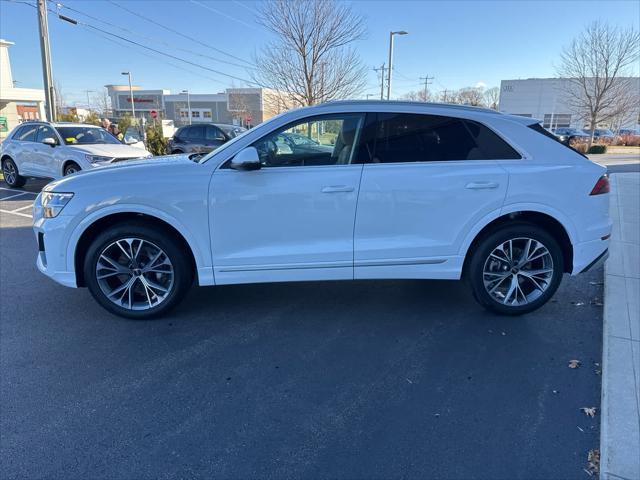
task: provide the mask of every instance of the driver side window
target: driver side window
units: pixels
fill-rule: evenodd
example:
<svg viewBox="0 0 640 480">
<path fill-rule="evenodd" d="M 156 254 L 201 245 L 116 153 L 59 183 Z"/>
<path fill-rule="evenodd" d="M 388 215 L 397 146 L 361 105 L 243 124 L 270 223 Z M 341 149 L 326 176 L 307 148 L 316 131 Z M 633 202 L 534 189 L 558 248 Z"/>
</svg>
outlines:
<svg viewBox="0 0 640 480">
<path fill-rule="evenodd" d="M 262 167 L 318 166 L 329 165 L 346 165 L 357 163 L 357 145 L 359 141 L 364 121 L 364 114 L 340 114 L 313 117 L 294 122 L 262 138 L 252 145 L 257 149 Z"/>
</svg>

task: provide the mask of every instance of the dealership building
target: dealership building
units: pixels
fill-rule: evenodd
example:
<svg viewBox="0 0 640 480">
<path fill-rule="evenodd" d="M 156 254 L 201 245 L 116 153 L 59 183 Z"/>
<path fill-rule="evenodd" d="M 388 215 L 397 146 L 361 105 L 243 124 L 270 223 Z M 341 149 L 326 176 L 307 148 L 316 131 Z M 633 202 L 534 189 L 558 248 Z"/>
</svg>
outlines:
<svg viewBox="0 0 640 480">
<path fill-rule="evenodd" d="M 501 81 L 499 108 L 501 112 L 535 118 L 541 120 L 545 128 L 571 127 L 582 128 L 586 126 L 586 122 L 569 107 L 564 99 L 566 91 L 571 87 L 569 80 L 560 78 L 550 78 L 536 79 L 510 80 Z M 640 105 L 636 104 L 635 109 L 628 114 L 620 123 L 619 127 L 628 128 L 637 128 L 640 121 Z M 632 87 L 635 92 L 640 92 L 640 77 L 631 77 Z M 598 126 L 609 127 L 612 125 L 604 124 Z"/>
<path fill-rule="evenodd" d="M 114 117 L 120 117 L 126 113 L 131 113 L 131 98 L 133 92 L 133 103 L 137 117 L 143 116 L 148 119 L 152 112 L 156 112 L 158 118 L 172 120 L 177 127 L 193 123 L 223 123 L 250 126 L 260 123 L 277 113 L 269 109 L 270 90 L 261 88 L 228 88 L 224 92 L 211 94 L 181 93 L 173 94 L 168 90 L 144 90 L 137 86 L 132 86 L 131 91 L 128 85 L 106 85 L 107 91 L 110 98 Z"/>
</svg>

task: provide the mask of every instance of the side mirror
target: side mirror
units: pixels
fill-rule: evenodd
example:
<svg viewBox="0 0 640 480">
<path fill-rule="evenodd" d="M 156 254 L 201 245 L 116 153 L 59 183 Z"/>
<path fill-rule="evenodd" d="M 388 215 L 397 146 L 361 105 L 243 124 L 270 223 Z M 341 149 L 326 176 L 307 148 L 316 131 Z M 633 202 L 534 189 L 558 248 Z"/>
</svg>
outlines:
<svg viewBox="0 0 640 480">
<path fill-rule="evenodd" d="M 255 147 L 246 147 L 235 155 L 235 156 L 231 161 L 230 167 L 236 170 L 242 171 L 246 171 L 257 170 L 261 168 L 261 164 L 259 156 L 257 151 Z"/>
<path fill-rule="evenodd" d="M 46 137 L 48 138 L 44 138 L 41 143 L 54 147 L 56 146 L 58 142 L 53 138 L 51 137 Z"/>
</svg>

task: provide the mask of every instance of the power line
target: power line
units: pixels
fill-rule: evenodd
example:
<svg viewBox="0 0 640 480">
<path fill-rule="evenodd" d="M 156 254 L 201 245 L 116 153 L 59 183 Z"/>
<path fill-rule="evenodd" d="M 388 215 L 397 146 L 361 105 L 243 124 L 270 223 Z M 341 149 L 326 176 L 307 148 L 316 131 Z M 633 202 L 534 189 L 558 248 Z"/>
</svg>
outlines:
<svg viewBox="0 0 640 480">
<path fill-rule="evenodd" d="M 127 8 L 119 4 L 113 0 L 107 0 L 108 2 L 125 11 L 155 25 L 182 37 L 216 51 L 222 54 L 253 66 L 255 66 L 253 63 L 248 61 L 210 45 L 197 39 L 165 25 Z"/>
<path fill-rule="evenodd" d="M 210 11 L 214 12 L 240 24 L 241 24 L 253 29 L 258 29 L 254 26 L 242 20 L 225 13 L 214 8 L 208 5 L 195 0 L 190 0 L 190 2 Z"/>
<path fill-rule="evenodd" d="M 222 72 L 196 63 L 186 59 L 164 52 L 158 50 L 125 37 L 88 23 L 71 19 L 67 17 L 61 16 L 55 11 L 50 8 L 46 9 L 51 13 L 57 16 L 62 20 L 83 27 L 89 31 L 94 31 L 99 32 L 110 37 L 116 38 L 129 44 L 135 45 L 139 47 L 157 54 L 168 57 L 211 72 L 220 75 L 244 82 L 251 85 L 263 86 L 249 80 Z M 37 6 L 28 2 L 20 0 L 1 0 L 4 1 L 11 1 L 15 3 L 22 3 L 37 9 Z"/>
<path fill-rule="evenodd" d="M 116 24 L 106 21 L 77 9 L 60 3 L 56 3 L 56 7 L 63 8 L 101 23 L 118 29 L 125 32 L 153 42 L 158 42 L 168 47 L 188 53 L 197 56 L 210 59 L 214 61 L 223 63 L 246 69 L 252 69 L 254 68 L 247 65 L 243 65 L 194 51 L 176 46 L 166 42 L 158 37 L 150 37 Z"/>
</svg>

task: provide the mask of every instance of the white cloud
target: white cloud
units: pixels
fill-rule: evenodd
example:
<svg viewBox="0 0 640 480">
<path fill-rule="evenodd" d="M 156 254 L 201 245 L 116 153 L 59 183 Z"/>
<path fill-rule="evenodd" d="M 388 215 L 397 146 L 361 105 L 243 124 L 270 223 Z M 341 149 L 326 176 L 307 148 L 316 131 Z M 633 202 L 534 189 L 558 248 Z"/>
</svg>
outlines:
<svg viewBox="0 0 640 480">
<path fill-rule="evenodd" d="M 487 84 L 485 82 L 481 81 L 480 81 L 476 83 L 475 88 L 479 88 L 483 89 L 487 87 Z"/>
</svg>

